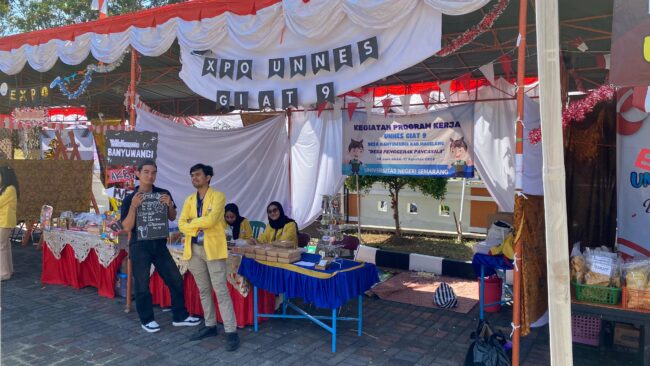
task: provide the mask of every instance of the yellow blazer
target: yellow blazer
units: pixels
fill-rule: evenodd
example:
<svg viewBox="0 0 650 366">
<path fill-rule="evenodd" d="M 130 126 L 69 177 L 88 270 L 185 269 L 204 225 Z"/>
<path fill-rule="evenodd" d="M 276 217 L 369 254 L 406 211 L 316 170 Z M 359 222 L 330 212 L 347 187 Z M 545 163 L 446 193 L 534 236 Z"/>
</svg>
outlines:
<svg viewBox="0 0 650 366">
<path fill-rule="evenodd" d="M 252 228 L 248 219 L 243 219 L 240 225 L 239 239 L 249 239 L 253 237 L 253 232 Z"/>
<path fill-rule="evenodd" d="M 14 185 L 8 186 L 0 196 L 0 228 L 15 228 L 17 221 L 16 217 L 17 205 L 17 194 Z"/>
<path fill-rule="evenodd" d="M 197 235 L 200 228 L 204 233 L 204 247 L 206 254 L 208 260 L 226 259 L 228 255 L 227 250 L 227 245 L 225 233 L 224 206 L 226 202 L 225 195 L 221 192 L 209 188 L 203 200 L 202 213 L 202 217 L 197 217 L 197 203 L 196 192 L 187 197 L 184 203 L 179 220 L 179 229 L 185 236 L 185 243 L 183 255 L 183 260 L 189 260 L 192 255 L 192 247 L 191 238 Z M 191 218 L 191 222 L 187 221 Z"/>
<path fill-rule="evenodd" d="M 297 224 L 294 222 L 290 222 L 286 224 L 282 228 L 278 230 L 274 229 L 269 225 L 266 226 L 266 230 L 260 235 L 257 241 L 261 243 L 270 243 L 274 241 L 291 241 L 296 245 L 298 244 L 297 231 Z"/>
</svg>

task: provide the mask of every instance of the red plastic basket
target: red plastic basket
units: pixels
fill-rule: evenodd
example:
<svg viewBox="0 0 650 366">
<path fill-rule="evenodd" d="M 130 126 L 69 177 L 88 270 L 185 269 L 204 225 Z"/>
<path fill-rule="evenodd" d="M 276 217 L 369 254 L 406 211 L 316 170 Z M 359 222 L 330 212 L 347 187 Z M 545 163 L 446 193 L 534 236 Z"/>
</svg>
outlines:
<svg viewBox="0 0 650 366">
<path fill-rule="evenodd" d="M 598 346 L 600 339 L 600 333 L 602 325 L 602 321 L 600 318 L 582 315 L 573 314 L 572 317 L 572 334 L 573 342 L 583 344 L 594 346 Z"/>
</svg>

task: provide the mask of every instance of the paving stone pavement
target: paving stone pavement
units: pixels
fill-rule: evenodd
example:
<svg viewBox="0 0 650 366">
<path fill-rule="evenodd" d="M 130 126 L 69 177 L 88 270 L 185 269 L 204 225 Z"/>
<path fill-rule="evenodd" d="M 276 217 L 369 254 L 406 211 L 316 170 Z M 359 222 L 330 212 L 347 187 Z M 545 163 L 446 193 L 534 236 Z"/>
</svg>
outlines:
<svg viewBox="0 0 650 366">
<path fill-rule="evenodd" d="M 188 340 L 195 328 L 189 327 L 171 327 L 171 314 L 156 308 L 155 315 L 163 330 L 152 335 L 141 330 L 136 312 L 124 313 L 124 300 L 101 298 L 93 287 L 77 290 L 70 287 L 40 284 L 41 252 L 33 246 L 22 247 L 13 245 L 15 273 L 13 279 L 0 283 L 1 309 L 1 365 L 205 365 L 375 365 L 461 365 L 470 342 L 469 335 L 478 322 L 478 308 L 467 314 L 435 309 L 430 309 L 364 297 L 363 337 L 356 336 L 356 322 L 340 322 L 336 354 L 331 352 L 331 336 L 313 323 L 303 320 L 274 319 L 261 323 L 259 333 L 254 333 L 251 326 L 240 330 L 241 346 L 237 352 L 226 352 L 222 327 L 218 337 L 192 342 Z M 535 330 L 521 341 L 522 365 L 549 365 L 548 327 Z M 603 354 L 590 347 L 574 347 L 575 365 L 598 365 L 607 360 Z M 487 315 L 493 326 L 509 328 L 511 312 L 504 308 L 500 313 Z M 341 316 L 356 315 L 357 301 L 351 301 L 341 311 Z"/>
</svg>

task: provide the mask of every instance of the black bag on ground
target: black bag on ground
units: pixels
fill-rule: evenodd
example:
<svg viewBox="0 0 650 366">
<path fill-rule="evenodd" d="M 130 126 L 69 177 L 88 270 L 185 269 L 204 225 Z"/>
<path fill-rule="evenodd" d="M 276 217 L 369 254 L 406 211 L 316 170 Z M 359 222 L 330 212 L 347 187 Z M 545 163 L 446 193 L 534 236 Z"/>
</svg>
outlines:
<svg viewBox="0 0 650 366">
<path fill-rule="evenodd" d="M 511 366 L 511 361 L 504 348 L 506 341 L 505 335 L 501 332 L 494 332 L 486 321 L 480 321 L 476 332 L 472 333 L 471 338 L 474 340 L 471 344 L 467 352 L 464 365 L 467 366 Z"/>
</svg>

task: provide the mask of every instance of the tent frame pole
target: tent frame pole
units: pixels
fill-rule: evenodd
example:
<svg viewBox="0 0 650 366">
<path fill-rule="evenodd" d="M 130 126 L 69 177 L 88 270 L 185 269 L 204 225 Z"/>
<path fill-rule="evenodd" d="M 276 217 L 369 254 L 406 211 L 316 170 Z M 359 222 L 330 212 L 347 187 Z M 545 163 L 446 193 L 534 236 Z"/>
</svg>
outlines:
<svg viewBox="0 0 650 366">
<path fill-rule="evenodd" d="M 517 108 L 516 131 L 516 151 L 515 158 L 516 180 L 515 188 L 517 196 L 522 193 L 521 183 L 523 159 L 523 132 L 524 128 L 523 123 L 524 115 L 525 69 L 527 18 L 527 0 L 520 1 L 519 16 L 519 38 L 517 62 L 517 78 L 516 101 Z M 518 366 L 520 363 L 520 352 L 521 298 L 521 270 L 515 270 L 513 274 L 513 332 L 512 341 L 513 345 L 512 352 L 512 366 Z M 514 264 L 516 269 L 521 269 L 522 247 L 521 239 L 515 243 L 515 249 Z M 515 202 L 515 210 L 522 209 L 522 205 L 519 205 Z M 520 200 L 524 198 L 520 197 L 515 197 L 515 201 Z M 515 213 L 515 217 L 524 217 Z M 514 227 L 522 227 L 519 223 Z"/>
</svg>

